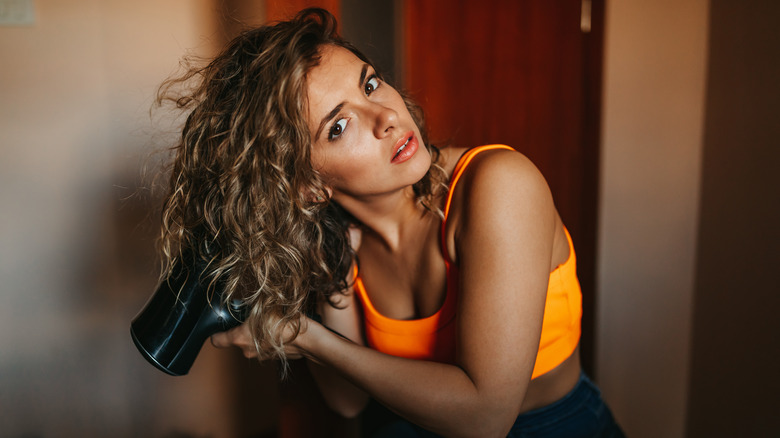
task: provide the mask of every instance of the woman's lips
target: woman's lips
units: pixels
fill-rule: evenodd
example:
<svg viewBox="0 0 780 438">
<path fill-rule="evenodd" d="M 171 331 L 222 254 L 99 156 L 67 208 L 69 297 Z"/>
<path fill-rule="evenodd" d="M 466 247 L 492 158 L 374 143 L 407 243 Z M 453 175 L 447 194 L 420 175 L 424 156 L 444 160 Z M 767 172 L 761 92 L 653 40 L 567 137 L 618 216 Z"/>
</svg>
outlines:
<svg viewBox="0 0 780 438">
<path fill-rule="evenodd" d="M 418 142 L 413 132 L 409 132 L 406 136 L 400 139 L 396 144 L 395 151 L 390 163 L 397 164 L 406 161 L 412 157 L 416 152 L 419 146 Z"/>
</svg>

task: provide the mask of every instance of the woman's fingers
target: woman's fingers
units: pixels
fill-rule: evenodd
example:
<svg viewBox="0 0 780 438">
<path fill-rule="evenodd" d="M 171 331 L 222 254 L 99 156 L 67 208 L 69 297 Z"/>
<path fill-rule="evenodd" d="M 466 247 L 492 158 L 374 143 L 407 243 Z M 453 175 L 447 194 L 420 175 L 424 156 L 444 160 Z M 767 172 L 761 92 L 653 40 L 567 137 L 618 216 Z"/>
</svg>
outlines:
<svg viewBox="0 0 780 438">
<path fill-rule="evenodd" d="M 241 349 L 245 357 L 250 358 L 257 357 L 257 353 L 248 327 L 245 323 L 239 326 L 225 332 L 217 333 L 211 336 L 211 342 L 215 347 L 220 348 L 237 347 Z"/>
<path fill-rule="evenodd" d="M 243 324 L 230 330 L 212 335 L 210 339 L 213 346 L 219 348 L 239 347 L 246 358 L 257 358 L 258 354 L 248 326 L 249 325 Z M 308 326 L 311 321 L 306 317 L 302 317 L 300 331 L 298 336 L 293 336 L 294 334 L 292 325 L 288 324 L 284 326 L 283 339 L 285 339 L 285 352 L 288 359 L 298 359 L 303 357 L 302 351 L 297 343 L 307 330 Z"/>
<path fill-rule="evenodd" d="M 215 334 L 211 336 L 211 342 L 214 347 L 221 348 L 226 348 L 230 346 L 229 340 L 228 336 L 226 332 L 221 332 Z"/>
</svg>

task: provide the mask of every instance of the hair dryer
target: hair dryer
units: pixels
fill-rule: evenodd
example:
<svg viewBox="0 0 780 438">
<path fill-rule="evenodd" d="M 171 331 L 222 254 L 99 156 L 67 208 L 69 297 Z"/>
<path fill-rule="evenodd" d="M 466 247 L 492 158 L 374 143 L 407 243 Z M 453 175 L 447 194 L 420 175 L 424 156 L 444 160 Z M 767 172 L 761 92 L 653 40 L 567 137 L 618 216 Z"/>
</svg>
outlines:
<svg viewBox="0 0 780 438">
<path fill-rule="evenodd" d="M 159 369 L 171 375 L 178 376 L 187 374 L 207 338 L 218 332 L 225 331 L 241 324 L 243 319 L 242 310 L 239 300 L 224 305 L 222 301 L 222 285 L 218 282 L 213 282 L 212 291 L 208 291 L 210 279 L 203 276 L 207 262 L 190 254 L 181 259 L 173 268 L 170 276 L 162 282 L 141 311 L 131 323 L 131 336 L 138 349 L 147 360 Z"/>
</svg>

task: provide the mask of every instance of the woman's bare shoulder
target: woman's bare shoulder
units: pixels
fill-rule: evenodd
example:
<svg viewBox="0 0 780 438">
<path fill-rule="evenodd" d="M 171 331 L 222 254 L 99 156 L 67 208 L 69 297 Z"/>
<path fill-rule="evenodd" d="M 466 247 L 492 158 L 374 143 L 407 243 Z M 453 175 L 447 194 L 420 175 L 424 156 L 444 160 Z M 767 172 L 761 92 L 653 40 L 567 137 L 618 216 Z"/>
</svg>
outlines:
<svg viewBox="0 0 780 438">
<path fill-rule="evenodd" d="M 548 185 L 542 174 L 530 159 L 523 154 L 514 150 L 501 148 L 483 151 L 474 157 L 463 175 L 460 190 L 467 192 L 472 196 L 488 195 L 491 193 L 522 190 L 526 192 L 531 191 L 543 196 L 548 195 Z"/>
<path fill-rule="evenodd" d="M 471 174 L 478 173 L 484 173 L 501 172 L 502 170 L 507 170 L 511 172 L 521 171 L 524 173 L 538 174 L 538 170 L 528 157 L 517 151 L 504 148 L 498 148 L 485 150 L 475 156 L 469 165 L 467 173 Z M 451 175 L 460 158 L 468 151 L 473 148 L 459 147 L 447 147 L 440 150 L 441 156 L 440 164 L 449 175 Z"/>
</svg>

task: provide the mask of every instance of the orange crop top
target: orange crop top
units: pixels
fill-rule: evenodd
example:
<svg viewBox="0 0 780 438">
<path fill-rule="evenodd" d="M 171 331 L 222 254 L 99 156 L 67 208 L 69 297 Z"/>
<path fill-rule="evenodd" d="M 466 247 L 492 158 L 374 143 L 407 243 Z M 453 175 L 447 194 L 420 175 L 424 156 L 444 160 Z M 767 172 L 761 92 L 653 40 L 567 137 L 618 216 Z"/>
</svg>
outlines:
<svg viewBox="0 0 780 438">
<path fill-rule="evenodd" d="M 513 149 L 504 145 L 486 145 L 469 150 L 461 157 L 454 170 L 444 211 L 445 217 L 442 223 L 442 249 L 447 269 L 447 287 L 445 301 L 439 311 L 429 317 L 412 320 L 395 320 L 382 315 L 373 307 L 360 276 L 356 275 L 355 288 L 359 299 L 363 307 L 364 327 L 368 345 L 378 351 L 401 357 L 451 363 L 455 360 L 457 298 L 459 289 L 458 268 L 450 259 L 446 249 L 444 232 L 453 192 L 460 177 L 474 156 L 483 151 L 497 148 Z M 565 229 L 570 251 L 569 259 L 550 273 L 540 342 L 532 378 L 542 375 L 556 367 L 573 353 L 579 342 L 581 330 L 582 300 L 580 287 L 576 274 L 576 258 L 571 237 Z"/>
</svg>

